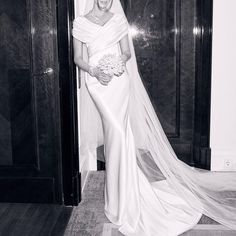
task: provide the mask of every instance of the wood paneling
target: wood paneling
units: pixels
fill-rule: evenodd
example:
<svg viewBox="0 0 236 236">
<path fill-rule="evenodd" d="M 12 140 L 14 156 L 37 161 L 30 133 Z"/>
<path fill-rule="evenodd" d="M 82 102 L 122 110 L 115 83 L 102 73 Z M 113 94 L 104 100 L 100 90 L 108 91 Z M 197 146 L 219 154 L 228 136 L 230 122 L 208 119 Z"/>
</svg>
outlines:
<svg viewBox="0 0 236 236">
<path fill-rule="evenodd" d="M 29 114 L 32 114 L 30 82 L 30 49 L 29 45 L 30 41 L 28 31 L 30 28 L 29 20 L 27 10 L 27 1 L 18 2 L 18 1 L 11 0 L 9 1 L 0 1 L 0 22 L 1 26 L 0 33 L 1 38 L 0 49 L 0 128 L 0 150 L 1 156 L 0 161 L 0 165 L 10 165 L 14 164 L 14 160 L 16 159 L 15 152 L 20 151 L 19 155 L 23 155 L 23 150 L 20 150 L 24 143 L 31 142 L 30 137 L 26 137 L 27 135 L 22 134 L 26 123 L 27 127 L 27 133 L 33 132 L 32 121 Z"/>
<path fill-rule="evenodd" d="M 163 0 L 151 1 L 147 0 L 143 1 L 139 0 L 135 2 L 131 0 L 129 1 L 122 1 L 129 23 L 135 29 L 136 34 L 133 39 L 139 68 L 144 84 L 147 90 L 162 126 L 178 157 L 185 162 L 193 166 L 200 166 L 203 168 L 209 168 L 210 160 L 209 135 L 210 98 L 211 64 L 211 40 L 212 18 L 212 0 L 207 1 L 197 0 L 181 0 L 169 1 Z M 197 35 L 197 29 L 201 29 Z"/>
<path fill-rule="evenodd" d="M 0 119 L 4 121 L 5 125 L 0 126 L 1 131 L 0 136 L 0 151 L 2 155 L 0 157 L 0 201 L 13 202 L 62 202 L 61 163 L 60 112 L 59 85 L 58 66 L 57 23 L 56 0 L 24 0 L 22 1 L 11 0 L 0 2 L 0 13 L 1 33 L 0 56 L 1 60 L 0 69 L 3 76 L 0 77 L 1 91 L 1 95 L 4 99 L 0 99 Z M 47 68 L 53 68 L 53 73 L 48 74 L 44 73 Z"/>
</svg>

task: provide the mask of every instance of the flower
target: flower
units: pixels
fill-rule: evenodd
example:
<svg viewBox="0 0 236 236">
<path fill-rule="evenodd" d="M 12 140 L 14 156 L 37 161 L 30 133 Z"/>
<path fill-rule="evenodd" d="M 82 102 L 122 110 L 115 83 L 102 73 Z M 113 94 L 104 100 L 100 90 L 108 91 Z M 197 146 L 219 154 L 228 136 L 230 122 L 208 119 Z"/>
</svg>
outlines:
<svg viewBox="0 0 236 236">
<path fill-rule="evenodd" d="M 124 64 L 121 58 L 115 54 L 106 54 L 98 61 L 98 65 L 97 66 L 100 70 L 106 74 L 111 76 L 115 75 L 116 76 L 120 76 L 124 71 Z"/>
</svg>

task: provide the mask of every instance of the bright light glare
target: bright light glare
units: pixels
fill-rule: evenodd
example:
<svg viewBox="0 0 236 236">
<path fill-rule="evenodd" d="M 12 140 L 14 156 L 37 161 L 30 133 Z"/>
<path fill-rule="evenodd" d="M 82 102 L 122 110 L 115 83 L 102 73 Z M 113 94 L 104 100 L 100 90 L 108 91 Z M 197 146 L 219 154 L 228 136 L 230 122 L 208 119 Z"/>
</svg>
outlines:
<svg viewBox="0 0 236 236">
<path fill-rule="evenodd" d="M 201 28 L 196 26 L 196 27 L 193 28 L 193 34 L 195 35 L 199 35 L 201 32 Z"/>
<path fill-rule="evenodd" d="M 144 34 L 143 30 L 139 30 L 135 25 L 131 25 L 130 28 L 130 33 L 133 38 L 138 36 L 140 34 Z"/>
</svg>

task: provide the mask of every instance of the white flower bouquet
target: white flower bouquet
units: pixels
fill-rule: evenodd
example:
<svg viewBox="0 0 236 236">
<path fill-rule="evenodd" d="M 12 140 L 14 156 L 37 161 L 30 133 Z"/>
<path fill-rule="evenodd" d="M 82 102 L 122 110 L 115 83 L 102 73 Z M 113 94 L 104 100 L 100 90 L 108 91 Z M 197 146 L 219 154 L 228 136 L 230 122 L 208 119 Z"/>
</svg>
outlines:
<svg viewBox="0 0 236 236">
<path fill-rule="evenodd" d="M 97 68 L 98 68 L 104 73 L 111 76 L 115 75 L 116 76 L 120 76 L 123 74 L 125 67 L 124 63 L 120 57 L 120 56 L 113 54 L 107 54 L 103 56 L 98 62 Z"/>
</svg>

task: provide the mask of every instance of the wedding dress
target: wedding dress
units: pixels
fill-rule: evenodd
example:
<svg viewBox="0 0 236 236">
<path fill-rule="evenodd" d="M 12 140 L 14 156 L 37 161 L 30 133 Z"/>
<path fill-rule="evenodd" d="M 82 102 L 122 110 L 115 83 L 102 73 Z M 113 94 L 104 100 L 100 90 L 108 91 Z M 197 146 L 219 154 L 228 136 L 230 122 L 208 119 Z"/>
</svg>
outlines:
<svg viewBox="0 0 236 236">
<path fill-rule="evenodd" d="M 236 173 L 217 173 L 194 170 L 177 158 L 167 138 L 155 113 L 138 72 L 137 65 L 128 23 L 121 6 L 119 0 L 114 0 L 111 10 L 114 14 L 103 26 L 94 23 L 83 16 L 93 7 L 93 1 L 81 0 L 81 15 L 74 20 L 72 33 L 74 37 L 84 43 L 84 58 L 91 65 L 96 66 L 98 62 L 104 55 L 111 54 L 121 55 L 119 40 L 128 33 L 132 57 L 127 63 L 127 69 L 120 77 L 114 76 L 107 86 L 102 85 L 98 80 L 83 71 L 81 77 L 84 81 L 84 86 L 81 92 L 81 149 L 82 160 L 90 162 L 92 158 L 97 159 L 89 155 L 99 146 L 104 144 L 104 152 L 106 164 L 105 187 L 104 191 L 105 203 L 104 211 L 108 219 L 113 223 L 119 226 L 119 231 L 125 235 L 132 236 L 171 236 L 178 235 L 190 229 L 199 222 L 200 217 L 204 214 L 221 223 L 236 230 L 236 196 L 232 194 L 236 189 Z M 163 181 L 156 181 L 156 176 L 164 175 Z"/>
</svg>

